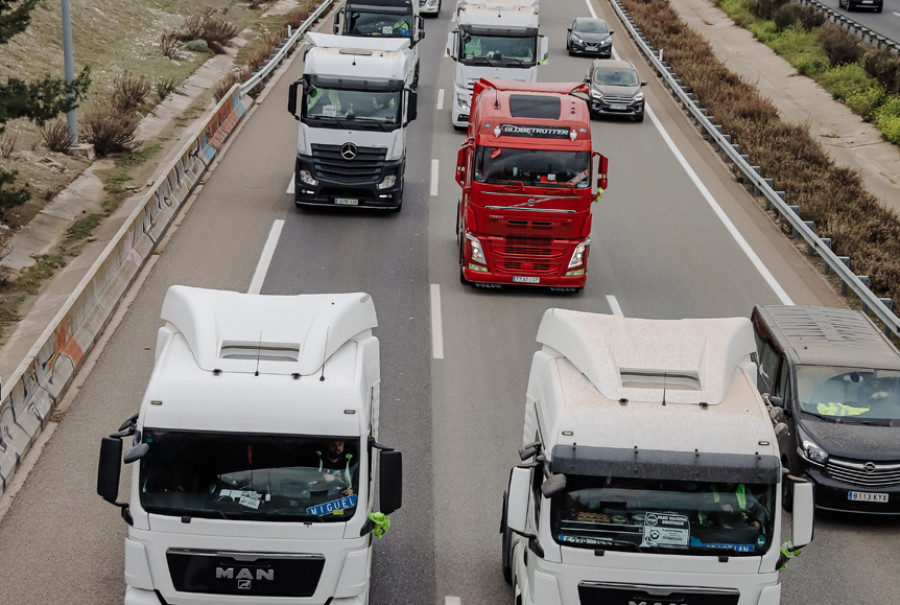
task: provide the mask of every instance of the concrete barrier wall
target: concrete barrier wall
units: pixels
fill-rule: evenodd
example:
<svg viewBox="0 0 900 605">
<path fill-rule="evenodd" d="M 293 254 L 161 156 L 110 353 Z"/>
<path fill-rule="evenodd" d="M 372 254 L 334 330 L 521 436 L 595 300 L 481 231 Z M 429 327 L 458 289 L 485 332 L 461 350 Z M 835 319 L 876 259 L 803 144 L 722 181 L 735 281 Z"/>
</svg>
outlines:
<svg viewBox="0 0 900 605">
<path fill-rule="evenodd" d="M 4 396 L 0 403 L 0 494 L 6 490 L 9 480 L 49 419 L 54 409 L 115 309 L 120 299 L 152 252 L 177 212 L 245 113 L 247 97 L 242 97 L 236 84 L 198 126 L 169 168 L 153 185 L 91 268 L 12 376 L 9 384 L 3 385 Z"/>
</svg>

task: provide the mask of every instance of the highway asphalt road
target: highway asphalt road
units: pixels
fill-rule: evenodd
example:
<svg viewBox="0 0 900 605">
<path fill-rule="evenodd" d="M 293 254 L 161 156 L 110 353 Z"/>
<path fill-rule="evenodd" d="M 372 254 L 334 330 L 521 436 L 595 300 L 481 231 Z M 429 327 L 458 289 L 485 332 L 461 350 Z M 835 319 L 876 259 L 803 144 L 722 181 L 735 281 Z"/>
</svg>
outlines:
<svg viewBox="0 0 900 605">
<path fill-rule="evenodd" d="M 392 517 L 391 531 L 376 543 L 371 602 L 382 605 L 461 603 L 466 605 L 512 603 L 512 593 L 500 575 L 499 517 L 502 493 L 521 441 L 525 385 L 540 315 L 550 305 L 652 318 L 748 315 L 755 303 L 840 304 L 815 271 L 731 176 L 643 65 L 620 25 L 614 27 L 617 52 L 640 65 L 652 114 L 642 123 L 594 121 L 595 148 L 610 156 L 610 186 L 595 210 L 588 286 L 580 296 L 560 296 L 533 289 L 477 290 L 459 284 L 454 229 L 458 189 L 452 176 L 461 135 L 449 125 L 452 62 L 442 57 L 451 10 L 445 6 L 439 19 L 426 21 L 419 116 L 410 133 L 405 202 L 401 213 L 298 211 L 287 191 L 295 156 L 296 124 L 286 111 L 287 85 L 302 70 L 299 59 L 267 93 L 241 129 L 176 229 L 166 240 L 70 402 L 64 417 L 0 525 L 0 605 L 109 604 L 121 602 L 125 526 L 117 511 L 94 493 L 99 440 L 136 411 L 151 367 L 160 307 L 168 285 L 183 284 L 247 291 L 273 224 L 282 228 L 262 285 L 265 294 L 363 290 L 372 294 L 378 314 L 382 356 L 381 440 L 404 451 L 404 507 Z M 893 523 L 822 518 L 814 541 L 783 575 L 784 603 L 895 602 L 900 586 L 893 560 L 900 547 L 900 527 Z M 572 16 L 589 14 L 584 0 L 555 0 L 542 16 L 542 31 L 550 36 L 551 57 L 541 79 L 581 80 L 589 60 L 567 57 L 562 36 Z M 606 4 L 594 3 L 595 10 L 614 23 Z"/>
</svg>

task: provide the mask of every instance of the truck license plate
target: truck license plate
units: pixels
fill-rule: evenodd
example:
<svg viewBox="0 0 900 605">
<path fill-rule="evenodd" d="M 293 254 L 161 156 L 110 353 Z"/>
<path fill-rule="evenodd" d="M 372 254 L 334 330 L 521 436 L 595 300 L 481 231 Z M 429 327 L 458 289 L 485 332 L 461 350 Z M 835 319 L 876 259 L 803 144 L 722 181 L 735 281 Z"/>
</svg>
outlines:
<svg viewBox="0 0 900 605">
<path fill-rule="evenodd" d="M 878 493 L 862 492 L 848 491 L 848 500 L 853 501 L 883 503 L 887 503 L 889 500 L 889 493 Z"/>
<path fill-rule="evenodd" d="M 513 276 L 512 281 L 515 283 L 524 283 L 535 284 L 540 283 L 540 278 L 536 276 Z"/>
<path fill-rule="evenodd" d="M 335 204 L 340 205 L 349 205 L 354 206 L 358 205 L 359 201 L 357 198 L 335 198 Z"/>
<path fill-rule="evenodd" d="M 611 104 L 610 107 L 611 110 L 616 110 L 623 111 L 627 109 L 627 106 L 622 104 Z"/>
</svg>

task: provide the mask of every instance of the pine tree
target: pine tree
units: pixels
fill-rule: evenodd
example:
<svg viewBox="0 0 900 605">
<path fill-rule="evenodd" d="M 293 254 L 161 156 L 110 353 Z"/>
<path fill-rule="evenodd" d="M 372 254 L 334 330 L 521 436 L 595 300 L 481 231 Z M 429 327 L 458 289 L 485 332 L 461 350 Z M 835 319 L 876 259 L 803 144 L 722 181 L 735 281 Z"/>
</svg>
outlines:
<svg viewBox="0 0 900 605">
<path fill-rule="evenodd" d="M 90 69 L 86 67 L 68 86 L 64 80 L 47 76 L 35 82 L 26 82 L 17 78 L 8 78 L 0 83 L 0 136 L 9 120 L 25 118 L 40 126 L 56 116 L 76 108 L 79 100 L 83 99 L 90 84 Z M 31 13 L 39 0 L 0 0 L 0 44 L 5 44 L 15 35 L 24 31 L 30 25 Z M 26 188 L 14 189 L 3 189 L 14 181 L 17 173 L 0 169 L 0 209 L 14 207 L 27 202 L 31 194 Z"/>
</svg>

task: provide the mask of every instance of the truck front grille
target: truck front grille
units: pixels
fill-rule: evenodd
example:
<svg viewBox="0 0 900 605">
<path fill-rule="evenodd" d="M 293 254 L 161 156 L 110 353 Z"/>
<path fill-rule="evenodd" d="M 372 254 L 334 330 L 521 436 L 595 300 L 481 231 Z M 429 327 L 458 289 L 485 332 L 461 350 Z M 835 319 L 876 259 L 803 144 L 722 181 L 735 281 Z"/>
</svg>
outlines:
<svg viewBox="0 0 900 605">
<path fill-rule="evenodd" d="M 386 154 L 386 148 L 362 147 L 356 147 L 356 156 L 349 160 L 342 156 L 342 145 L 312 144 L 312 157 L 317 178 L 325 181 L 352 184 L 359 184 L 372 183 L 380 181 Z"/>
<path fill-rule="evenodd" d="M 707 588 L 690 588 L 655 586 L 644 585 L 634 586 L 588 582 L 583 582 L 578 586 L 579 602 L 583 605 L 593 605 L 600 602 L 606 605 L 630 605 L 636 603 L 656 603 L 684 605 L 737 605 L 740 597 L 739 591 L 735 589 Z"/>
<path fill-rule="evenodd" d="M 884 464 L 853 462 L 845 460 L 829 458 L 826 468 L 826 472 L 830 477 L 843 482 L 868 488 L 886 488 L 900 485 L 900 464 Z"/>
</svg>

